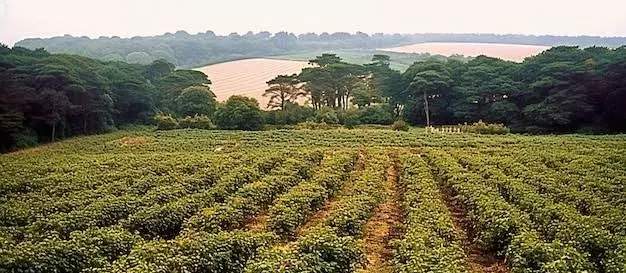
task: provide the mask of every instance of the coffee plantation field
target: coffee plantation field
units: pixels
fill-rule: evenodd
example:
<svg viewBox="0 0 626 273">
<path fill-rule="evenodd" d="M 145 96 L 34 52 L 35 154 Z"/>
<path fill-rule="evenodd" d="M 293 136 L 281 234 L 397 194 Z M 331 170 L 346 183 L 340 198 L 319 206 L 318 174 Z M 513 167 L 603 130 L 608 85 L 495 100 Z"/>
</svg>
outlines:
<svg viewBox="0 0 626 273">
<path fill-rule="evenodd" d="M 425 272 L 595 272 L 626 273 L 626 136 L 547 136 L 450 134 L 430 133 L 418 129 L 402 132 L 380 129 L 282 130 L 251 132 L 186 130 L 164 131 L 138 130 L 72 139 L 0 156 L 0 272 L 284 272 L 387 272 L 402 273 Z"/>
</svg>

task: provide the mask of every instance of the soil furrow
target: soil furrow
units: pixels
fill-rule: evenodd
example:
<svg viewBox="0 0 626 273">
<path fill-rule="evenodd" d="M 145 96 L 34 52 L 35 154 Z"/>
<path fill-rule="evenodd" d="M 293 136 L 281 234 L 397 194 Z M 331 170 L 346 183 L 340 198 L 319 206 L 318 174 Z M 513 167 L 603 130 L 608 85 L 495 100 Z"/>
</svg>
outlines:
<svg viewBox="0 0 626 273">
<path fill-rule="evenodd" d="M 371 272 L 374 273 L 383 273 L 392 272 L 393 268 L 389 262 L 393 257 L 393 248 L 390 244 L 390 241 L 400 237 L 402 233 L 401 226 L 403 214 L 401 209 L 402 195 L 397 186 L 399 177 L 399 168 L 397 159 L 395 155 L 391 155 L 392 164 L 387 171 L 387 177 L 384 185 L 385 191 L 389 193 L 389 198 L 376 208 L 372 217 L 366 224 L 364 230 L 364 241 L 363 248 L 367 261 L 364 267 L 356 272 L 365 273 Z"/>
<path fill-rule="evenodd" d="M 451 190 L 443 187 L 439 177 L 435 175 L 442 194 L 442 198 L 449 211 L 455 226 L 459 232 L 463 237 L 463 248 L 466 255 L 466 261 L 469 272 L 474 273 L 507 273 L 509 271 L 503 260 L 496 256 L 495 253 L 488 252 L 475 238 L 475 231 L 473 230 L 473 226 L 467 215 L 467 211 L 463 207 L 457 195 L 453 194 Z"/>
</svg>

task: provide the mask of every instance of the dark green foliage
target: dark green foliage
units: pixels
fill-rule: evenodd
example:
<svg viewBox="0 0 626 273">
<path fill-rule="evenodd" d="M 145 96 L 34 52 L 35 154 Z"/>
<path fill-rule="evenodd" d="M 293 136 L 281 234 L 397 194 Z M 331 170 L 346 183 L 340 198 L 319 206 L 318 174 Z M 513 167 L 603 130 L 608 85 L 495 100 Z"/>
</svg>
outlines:
<svg viewBox="0 0 626 273">
<path fill-rule="evenodd" d="M 337 124 L 339 123 L 339 119 L 337 115 L 337 112 L 332 109 L 333 108 L 326 107 L 321 109 L 320 109 L 315 112 L 315 116 L 314 118 L 316 122 L 320 123 L 333 124 Z"/>
<path fill-rule="evenodd" d="M 361 124 L 373 124 L 388 125 L 392 124 L 394 120 L 393 116 L 392 111 L 390 111 L 386 105 L 377 105 L 375 106 L 370 106 L 359 109 L 359 120 Z"/>
<path fill-rule="evenodd" d="M 313 108 L 299 105 L 295 103 L 285 103 L 285 104 L 282 110 L 276 110 L 264 111 L 264 119 L 265 123 L 275 125 L 294 125 L 306 121 L 315 115 L 315 111 Z"/>
<path fill-rule="evenodd" d="M 336 108 L 344 110 L 348 108 L 351 95 L 350 90 L 354 88 L 358 83 L 364 84 L 366 73 L 367 72 L 363 66 L 343 62 L 340 57 L 333 54 L 323 54 L 308 62 L 318 66 L 304 68 L 297 78 L 304 84 L 302 88 L 309 97 L 313 107 L 317 110 L 325 107 Z"/>
<path fill-rule="evenodd" d="M 292 104 L 300 97 L 305 95 L 305 92 L 301 90 L 300 83 L 298 79 L 296 73 L 292 75 L 280 75 L 273 79 L 267 82 L 269 87 L 262 96 L 269 96 L 270 100 L 267 106 L 270 108 L 279 108 L 284 111 L 287 105 Z"/>
<path fill-rule="evenodd" d="M 514 63 L 484 56 L 480 56 L 466 63 L 450 60 L 444 62 L 436 60 L 415 63 L 403 75 L 405 93 L 391 94 L 391 101 L 396 101 L 403 106 L 404 119 L 414 124 L 425 124 L 427 119 L 424 102 L 428 101 L 430 120 L 433 124 L 445 125 L 483 120 L 489 123 L 501 123 L 510 127 L 514 131 L 537 132 L 625 132 L 624 118 L 626 112 L 623 108 L 626 70 L 623 64 L 626 58 L 625 47 L 614 49 L 600 48 L 556 47 L 534 57 L 528 58 L 522 63 Z"/>
<path fill-rule="evenodd" d="M 254 99 L 241 96 L 232 96 L 223 104 L 219 105 L 215 114 L 214 119 L 217 125 L 220 129 L 233 130 L 247 130 L 252 131 L 261 129 L 263 125 L 263 116 L 257 101 Z"/>
<path fill-rule="evenodd" d="M 147 66 L 135 65 L 119 62 L 104 62 L 74 55 L 50 54 L 43 50 L 32 50 L 16 47 L 12 49 L 6 48 L 0 52 L 0 153 L 46 141 L 50 141 L 82 134 L 102 133 L 127 124 L 142 124 L 153 123 L 153 118 L 157 108 L 177 110 L 183 108 L 188 115 L 197 114 L 188 112 L 201 112 L 200 114 L 211 114 L 214 103 L 198 102 L 197 96 L 181 96 L 181 92 L 192 86 L 185 94 L 199 88 L 204 88 L 209 94 L 204 101 L 211 102 L 213 95 L 206 87 L 197 87 L 210 83 L 204 74 L 196 71 L 174 71 L 174 66 L 162 60 L 158 60 Z M 180 107 L 171 107 L 178 98 Z"/>
<path fill-rule="evenodd" d="M 177 109 L 177 113 L 181 116 L 192 116 L 197 115 L 212 116 L 216 108 L 216 104 L 215 95 L 210 91 L 208 87 L 202 86 L 192 86 L 184 89 L 181 93 L 176 99 L 175 101 Z"/>
</svg>

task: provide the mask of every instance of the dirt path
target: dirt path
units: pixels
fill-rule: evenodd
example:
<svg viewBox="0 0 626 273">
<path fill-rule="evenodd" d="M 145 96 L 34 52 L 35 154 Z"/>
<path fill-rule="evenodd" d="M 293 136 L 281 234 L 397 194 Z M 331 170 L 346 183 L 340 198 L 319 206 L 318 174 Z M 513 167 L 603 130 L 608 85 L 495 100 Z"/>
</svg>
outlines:
<svg viewBox="0 0 626 273">
<path fill-rule="evenodd" d="M 337 201 L 336 197 L 328 201 L 321 207 L 312 215 L 307 220 L 303 225 L 296 230 L 296 238 L 302 237 L 304 234 L 305 236 L 310 229 L 322 223 L 327 217 L 330 213 L 334 205 Z"/>
<path fill-rule="evenodd" d="M 444 202 L 450 212 L 456 228 L 461 232 L 458 233 L 464 234 L 463 243 L 463 248 L 467 258 L 466 262 L 470 273 L 509 273 L 508 269 L 502 260 L 496 257 L 495 253 L 491 253 L 485 250 L 483 246 L 482 246 L 474 240 L 475 236 L 471 223 L 467 216 L 467 212 L 463 208 L 460 203 L 457 196 L 455 196 L 447 189 L 440 187 Z"/>
<path fill-rule="evenodd" d="M 265 231 L 267 227 L 267 223 L 269 216 L 269 210 L 265 210 L 267 211 L 264 211 L 260 214 L 256 216 L 246 224 L 244 230 L 250 231 L 253 232 L 261 232 Z"/>
<path fill-rule="evenodd" d="M 392 239 L 399 238 L 401 234 L 402 213 L 401 208 L 402 196 L 397 187 L 399 176 L 399 167 L 397 159 L 394 155 L 390 155 L 393 164 L 387 169 L 387 178 L 384 185 L 387 192 L 391 193 L 391 197 L 376 208 L 372 217 L 366 224 L 364 228 L 364 250 L 367 262 L 364 268 L 356 271 L 360 273 L 385 273 L 392 272 L 393 267 L 389 263 L 393 256 L 393 249 L 389 244 Z"/>
</svg>

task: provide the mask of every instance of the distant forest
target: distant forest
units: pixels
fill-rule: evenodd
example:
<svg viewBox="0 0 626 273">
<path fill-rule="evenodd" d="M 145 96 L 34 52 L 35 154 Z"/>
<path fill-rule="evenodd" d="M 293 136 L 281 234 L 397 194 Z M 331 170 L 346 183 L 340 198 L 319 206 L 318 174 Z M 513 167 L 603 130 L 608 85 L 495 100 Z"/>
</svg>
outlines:
<svg viewBox="0 0 626 273">
<path fill-rule="evenodd" d="M 572 45 L 584 47 L 595 46 L 616 47 L 626 44 L 626 37 L 570 36 L 551 36 L 479 34 L 387 34 L 378 33 L 371 35 L 360 32 L 353 34 L 343 32 L 331 33 L 309 33 L 297 35 L 286 32 L 280 32 L 273 34 L 269 32 L 247 33 L 243 35 L 232 33 L 226 36 L 217 35 L 212 31 L 192 35 L 182 30 L 175 33 L 168 33 L 160 36 L 124 38 L 116 37 L 102 37 L 95 39 L 84 37 L 63 36 L 46 39 L 28 39 L 18 42 L 16 46 L 32 49 L 43 48 L 52 53 L 71 53 L 107 61 L 125 61 L 130 63 L 147 64 L 159 59 L 164 59 L 178 67 L 191 68 L 214 63 L 244 58 L 272 56 L 308 51 L 351 49 L 372 49 L 417 43 L 434 42 L 463 42 L 519 44 L 549 46 Z"/>
<path fill-rule="evenodd" d="M 376 54 L 371 63 L 363 65 L 347 63 L 334 54 L 323 54 L 309 61 L 315 65 L 293 75 L 279 75 L 268 83 L 266 94 L 271 97 L 271 111 L 261 111 L 256 100 L 233 95 L 226 103 L 218 103 L 209 87 L 210 81 L 204 73 L 190 70 L 176 70 L 174 65 L 164 60 L 158 60 L 146 65 L 114 61 L 107 62 L 71 54 L 52 54 L 42 49 L 33 50 L 17 47 L 0 46 L 0 153 L 77 135 L 103 133 L 124 125 L 150 124 L 159 123 L 159 115 L 172 123 L 171 128 L 191 128 L 175 121 L 206 123 L 209 128 L 230 129 L 259 130 L 264 124 L 293 125 L 305 122 L 340 124 L 349 127 L 360 124 L 389 124 L 402 119 L 414 125 L 434 124 L 439 125 L 470 123 L 480 120 L 508 125 L 513 132 L 544 133 L 626 133 L 626 46 L 615 49 L 596 47 L 582 49 L 575 47 L 556 47 L 519 63 L 481 56 L 468 61 L 431 59 L 416 62 L 403 72 L 390 68 L 390 56 Z M 311 102 L 311 106 L 300 106 L 293 103 L 302 96 Z"/>
<path fill-rule="evenodd" d="M 61 54 L 51 54 L 42 49 L 33 50 L 17 47 L 9 48 L 0 44 L 0 153 L 58 139 L 79 135 L 104 133 L 124 125 L 152 123 L 156 111 L 161 110 L 175 113 L 193 108 L 188 105 L 201 101 L 207 105 L 215 105 L 214 95 L 208 88 L 209 81 L 204 73 L 190 70 L 175 70 L 173 65 L 164 61 L 156 61 L 148 65 L 130 64 L 123 62 L 105 62 L 75 55 Z"/>
</svg>

